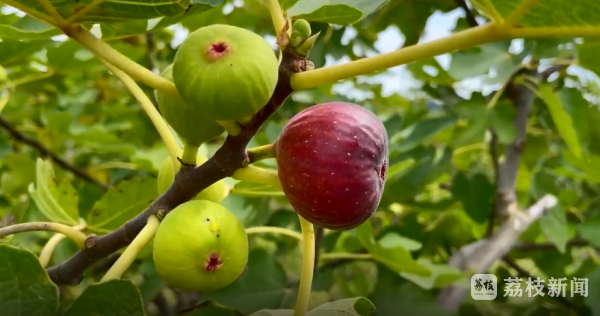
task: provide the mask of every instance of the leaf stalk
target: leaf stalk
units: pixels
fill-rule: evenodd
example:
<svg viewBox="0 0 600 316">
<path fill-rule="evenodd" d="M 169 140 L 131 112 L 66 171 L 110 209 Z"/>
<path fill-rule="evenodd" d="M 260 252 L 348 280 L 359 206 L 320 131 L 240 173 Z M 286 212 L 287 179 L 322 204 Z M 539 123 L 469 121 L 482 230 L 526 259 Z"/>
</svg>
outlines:
<svg viewBox="0 0 600 316">
<path fill-rule="evenodd" d="M 9 226 L 0 229 L 0 237 L 3 237 L 17 233 L 23 232 L 38 231 L 50 231 L 62 234 L 70 239 L 75 242 L 79 249 L 83 249 L 85 246 L 85 241 L 88 237 L 83 233 L 71 226 L 64 224 L 52 222 L 28 222 L 26 223 L 22 223 Z"/>
<path fill-rule="evenodd" d="M 121 255 L 118 260 L 114 263 L 101 280 L 100 283 L 120 278 L 131 265 L 138 255 L 154 237 L 158 229 L 160 222 L 155 215 L 150 215 L 145 226 Z"/>
<path fill-rule="evenodd" d="M 303 240 L 302 241 L 302 261 L 301 276 L 296 304 L 293 316 L 305 316 L 308 309 L 309 301 L 314 273 L 315 242 L 314 228 L 312 224 L 302 217 L 298 215 L 301 224 Z"/>
</svg>

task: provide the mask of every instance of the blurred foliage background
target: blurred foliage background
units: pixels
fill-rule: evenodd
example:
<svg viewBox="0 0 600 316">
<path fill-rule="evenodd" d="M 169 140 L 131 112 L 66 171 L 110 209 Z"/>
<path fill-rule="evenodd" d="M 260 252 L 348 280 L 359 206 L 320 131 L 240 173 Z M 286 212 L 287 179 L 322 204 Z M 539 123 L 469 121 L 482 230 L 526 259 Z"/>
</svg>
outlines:
<svg viewBox="0 0 600 316">
<path fill-rule="evenodd" d="M 368 224 L 347 232 L 325 232 L 320 241 L 321 260 L 315 274 L 311 306 L 338 299 L 360 296 L 369 297 L 377 307 L 376 316 L 448 314 L 435 303 L 440 289 L 462 278 L 459 270 L 448 265 L 451 255 L 460 248 L 485 237 L 493 214 L 497 179 L 495 162 L 503 159 L 506 149 L 517 139 L 516 108 L 507 94 L 502 94 L 491 112 L 485 109 L 497 91 L 510 80 L 525 80 L 515 75 L 525 65 L 539 65 L 540 71 L 560 65 L 547 79 L 539 82 L 526 122 L 526 132 L 515 188 L 519 206 L 524 209 L 546 194 L 556 195 L 560 205 L 530 227 L 507 257 L 496 262 L 491 270 L 500 279 L 498 299 L 491 301 L 474 301 L 467 295 L 459 315 L 600 315 L 600 303 L 594 299 L 600 285 L 599 261 L 600 233 L 600 149 L 593 144 L 600 138 L 599 85 L 596 42 L 569 39 L 517 40 L 490 44 L 443 56 L 449 63 L 443 67 L 437 58 L 427 59 L 382 72 L 295 93 L 263 127 L 250 146 L 264 145 L 275 141 L 284 123 L 299 111 L 314 104 L 336 100 L 354 102 L 376 113 L 384 123 L 390 138 L 390 169 L 380 209 Z M 0 62 L 9 78 L 0 84 L 1 111 L 0 150 L 0 226 L 46 219 L 29 192 L 30 184 L 48 180 L 35 169 L 40 150 L 16 135 L 23 135 L 101 183 L 90 182 L 55 164 L 56 193 L 74 191 L 76 198 L 63 198 L 60 204 L 96 224 L 94 233 L 101 235 L 116 228 L 142 210 L 158 195 L 155 181 L 159 165 L 168 154 L 149 118 L 120 81 L 86 50 L 54 30 L 4 5 L 0 17 Z M 211 293 L 185 293 L 166 287 L 155 272 L 151 257 L 143 254 L 124 275 L 140 287 L 148 315 L 167 315 L 205 301 L 214 301 L 247 314 L 263 308 L 294 308 L 301 258 L 297 241 L 287 236 L 253 233 L 249 266 L 245 274 L 231 286 Z M 274 45 L 272 22 L 263 0 L 226 1 L 220 6 L 179 19 L 166 18 L 156 23 L 145 20 L 103 24 L 92 29 L 113 47 L 141 65 L 158 72 L 170 64 L 183 35 L 207 24 L 224 23 L 243 27 L 263 35 Z M 475 18 L 465 13 L 464 2 L 449 0 L 390 0 L 384 7 L 350 27 L 311 22 L 313 33 L 322 32 L 309 58 L 319 68 L 343 60 L 354 60 L 380 53 L 375 45 L 382 32 L 400 31 L 404 47 L 418 43 L 433 15 L 459 14 L 452 32 L 472 27 Z M 297 217 L 281 192 L 227 179 L 232 192 L 223 203 L 249 226 L 280 226 L 300 231 Z M 503 297 L 504 279 L 510 276 L 552 278 L 587 277 L 591 294 L 587 297 Z M 112 256 L 92 267 L 81 286 L 61 288 L 63 307 L 105 272 L 116 257 Z M 1 241 L 38 253 L 53 234 L 43 232 L 17 234 Z M 77 251 L 74 243 L 62 239 L 52 257 L 49 265 L 61 263 Z M 362 253 L 368 248 L 375 260 L 352 260 L 328 258 L 326 253 Z M 110 209 L 114 216 L 94 221 L 94 211 L 100 208 Z M 225 138 L 220 138 L 200 149 L 210 156 Z M 424 266 L 433 272 L 427 278 L 416 273 Z M 258 163 L 264 168 L 276 168 L 273 160 Z M 385 92 L 384 82 L 403 89 Z M 153 100 L 153 89 L 140 85 Z"/>
</svg>

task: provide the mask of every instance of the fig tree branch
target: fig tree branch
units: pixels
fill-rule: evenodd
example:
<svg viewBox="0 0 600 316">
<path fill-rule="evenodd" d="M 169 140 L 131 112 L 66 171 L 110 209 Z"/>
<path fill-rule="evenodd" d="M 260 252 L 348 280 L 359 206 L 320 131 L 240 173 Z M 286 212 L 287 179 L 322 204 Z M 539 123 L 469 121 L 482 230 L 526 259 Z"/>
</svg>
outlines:
<svg viewBox="0 0 600 316">
<path fill-rule="evenodd" d="M 473 12 L 469 7 L 466 2 L 466 0 L 455 0 L 456 5 L 462 9 L 465 14 L 465 18 L 471 27 L 475 27 L 479 26 L 479 25 Z"/>
<path fill-rule="evenodd" d="M 519 242 L 513 246 L 513 250 L 528 251 L 549 250 L 553 250 L 557 249 L 556 244 L 552 243 L 531 243 Z M 581 238 L 577 238 L 567 242 L 566 247 L 584 247 L 590 245 L 589 241 Z"/>
<path fill-rule="evenodd" d="M 293 75 L 291 82 L 292 88 L 297 91 L 311 88 L 345 79 L 380 71 L 400 65 L 437 56 L 438 55 L 487 43 L 509 39 L 504 32 L 498 32 L 498 27 L 493 24 L 488 24 L 461 31 L 449 36 L 425 43 L 405 47 L 396 51 L 358 60 L 343 64 L 321 68 Z"/>
<path fill-rule="evenodd" d="M 334 83 L 338 81 L 385 70 L 397 66 L 451 52 L 465 49 L 488 43 L 503 41 L 516 38 L 549 38 L 572 37 L 600 37 L 600 27 L 589 27 L 585 26 L 569 27 L 515 27 L 503 24 L 500 20 L 458 32 L 448 36 L 432 41 L 405 47 L 395 51 L 371 57 L 359 59 L 346 63 L 313 70 L 296 74 L 292 77 L 292 88 L 297 91 L 308 89 L 327 84 Z"/>
<path fill-rule="evenodd" d="M 494 203 L 494 208 L 491 212 L 487 238 L 465 246 L 452 255 L 449 264 L 464 270 L 469 269 L 473 262 L 484 262 L 475 267 L 476 273 L 483 273 L 498 257 L 488 258 L 489 264 L 482 260 L 483 252 L 494 254 L 500 253 L 502 257 L 506 251 L 507 253 L 521 234 L 527 227 L 520 231 L 510 231 L 510 227 L 514 226 L 514 219 L 523 214 L 518 208 L 516 196 L 516 182 L 521 156 L 525 143 L 527 128 L 527 118 L 535 97 L 535 91 L 531 90 L 532 85 L 534 90 L 540 80 L 546 80 L 555 71 L 560 70 L 562 65 L 540 73 L 536 67 L 524 66 L 514 73 L 502 89 L 495 94 L 490 103 L 496 103 L 502 93 L 506 94 L 516 110 L 517 114 L 513 122 L 517 132 L 514 141 L 506 147 L 504 161 L 498 165 Z M 438 298 L 438 303 L 448 310 L 454 311 L 458 309 L 467 292 L 464 288 L 451 286 L 442 290 Z M 493 234 L 493 223 L 498 216 L 509 219 L 501 227 L 499 233 Z M 507 231 L 512 234 L 509 246 L 505 241 L 494 244 L 493 240 L 502 240 L 497 237 Z M 522 83 L 515 83 L 515 79 L 521 76 L 525 79 Z M 534 218 L 527 226 L 538 219 Z"/>
<path fill-rule="evenodd" d="M 515 190 L 518 171 L 521 159 L 521 155 L 524 150 L 527 130 L 527 121 L 530 109 L 535 98 L 535 91 L 533 91 L 525 84 L 518 84 L 513 81 L 518 75 L 524 75 L 525 83 L 537 87 L 537 81 L 545 81 L 552 73 L 568 67 L 564 65 L 555 65 L 540 73 L 535 69 L 527 69 L 523 68 L 517 72 L 505 86 L 504 92 L 511 101 L 517 111 L 517 115 L 513 122 L 517 132 L 515 140 L 506 147 L 504 161 L 498 165 L 498 169 L 496 182 L 495 205 L 494 210 L 495 216 L 504 216 L 509 212 L 511 208 L 516 208 L 516 194 Z"/>
<path fill-rule="evenodd" d="M 74 166 L 51 151 L 37 140 L 30 137 L 19 131 L 11 124 L 2 117 L 0 115 L 0 124 L 14 139 L 34 148 L 39 152 L 41 157 L 50 157 L 53 161 L 64 169 L 85 180 L 98 186 L 104 190 L 108 190 L 108 185 L 102 183 L 85 172 Z"/>
<path fill-rule="evenodd" d="M 527 121 L 530 109 L 535 98 L 535 93 L 526 86 L 521 84 L 515 84 L 512 80 L 520 75 L 528 75 L 538 79 L 539 75 L 536 69 L 525 69 L 523 68 L 512 77 L 510 81 L 506 84 L 504 91 L 513 104 L 517 113 L 513 123 L 516 129 L 516 136 L 514 141 L 506 147 L 504 161 L 498 165 L 498 176 L 496 184 L 496 189 L 494 201 L 495 206 L 494 209 L 495 216 L 506 216 L 509 212 L 517 210 L 517 205 L 515 188 L 521 157 L 525 144 L 527 125 Z"/>
<path fill-rule="evenodd" d="M 452 255 L 450 261 L 450 265 L 454 266 L 464 271 L 469 270 L 475 273 L 484 273 L 496 260 L 500 259 L 508 253 L 523 232 L 536 221 L 546 214 L 548 210 L 557 204 L 557 198 L 551 195 L 545 195 L 536 203 L 523 212 L 518 211 L 512 212 L 506 222 L 489 239 L 483 239 L 471 244 L 465 246 Z M 442 290 L 437 299 L 438 304 L 449 311 L 457 311 L 470 289 L 453 285 Z"/>
<path fill-rule="evenodd" d="M 490 143 L 490 156 L 492 161 L 492 165 L 494 174 L 494 183 L 498 183 L 499 171 L 499 165 L 498 142 L 498 136 L 494 130 L 490 129 L 491 138 Z M 486 232 L 486 237 L 490 237 L 493 233 L 495 222 L 496 213 L 495 210 L 495 204 L 489 209 L 488 222 Z"/>
<path fill-rule="evenodd" d="M 86 241 L 84 248 L 62 263 L 46 269 L 53 282 L 57 284 L 79 284 L 83 278 L 85 270 L 99 260 L 108 256 L 131 243 L 134 239 L 145 226 L 150 215 L 156 215 L 160 210 L 167 216 L 172 209 L 189 200 L 214 183 L 226 177 L 231 177 L 237 169 L 242 168 L 248 165 L 248 159 L 247 148 L 248 144 L 261 127 L 284 102 L 293 91 L 289 83 L 291 74 L 296 70 L 300 60 L 306 60 L 290 49 L 286 49 L 283 54 L 279 70 L 279 77 L 275 91 L 265 106 L 253 116 L 249 123 L 243 125 L 241 133 L 235 136 L 228 135 L 221 147 L 202 165 L 190 168 L 182 168 L 176 175 L 171 187 L 153 202 L 142 212 L 114 231 L 102 236 L 90 236 Z"/>
</svg>

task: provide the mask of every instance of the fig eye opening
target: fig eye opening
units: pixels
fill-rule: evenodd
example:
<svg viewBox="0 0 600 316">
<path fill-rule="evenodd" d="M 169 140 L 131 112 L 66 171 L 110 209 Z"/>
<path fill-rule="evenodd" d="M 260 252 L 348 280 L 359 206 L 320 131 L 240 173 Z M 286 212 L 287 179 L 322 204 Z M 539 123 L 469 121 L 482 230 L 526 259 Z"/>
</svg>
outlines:
<svg viewBox="0 0 600 316">
<path fill-rule="evenodd" d="M 212 50 L 218 53 L 221 53 L 227 50 L 227 45 L 224 43 L 216 43 L 218 44 L 213 44 L 211 48 L 212 48 Z"/>
</svg>

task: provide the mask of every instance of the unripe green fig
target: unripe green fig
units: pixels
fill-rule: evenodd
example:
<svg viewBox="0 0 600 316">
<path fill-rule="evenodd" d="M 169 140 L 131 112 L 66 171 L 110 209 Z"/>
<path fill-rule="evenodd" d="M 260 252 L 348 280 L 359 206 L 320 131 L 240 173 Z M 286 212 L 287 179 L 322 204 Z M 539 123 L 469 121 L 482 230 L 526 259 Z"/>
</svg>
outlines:
<svg viewBox="0 0 600 316">
<path fill-rule="evenodd" d="M 306 39 L 310 37 L 311 33 L 311 27 L 309 22 L 303 19 L 299 19 L 293 23 L 290 41 L 293 47 L 296 47 L 303 43 Z"/>
<path fill-rule="evenodd" d="M 266 105 L 274 91 L 278 80 L 278 73 L 279 63 L 275 53 L 266 40 L 254 32 L 235 26 L 219 24 L 215 24 L 200 28 L 190 34 L 177 50 L 173 63 L 173 74 L 174 82 L 181 96 L 194 110 L 216 121 L 236 121 L 253 115 Z"/>
<path fill-rule="evenodd" d="M 243 273 L 248 261 L 249 244 L 244 226 L 234 214 L 220 204 L 204 200 L 191 200 L 178 206 L 165 216 L 156 233 L 153 244 L 153 258 L 156 269 L 161 278 L 170 286 L 187 292 L 207 292 L 222 288 L 232 283 Z"/>
<path fill-rule="evenodd" d="M 168 95 L 156 90 L 156 95 L 158 106 L 164 118 L 180 137 L 183 141 L 193 146 L 199 146 L 203 143 L 213 139 L 222 134 L 225 130 L 222 126 L 215 121 L 209 118 L 200 111 L 196 110 L 180 98 Z M 173 81 L 172 69 L 173 65 L 171 64 L 162 71 L 161 76 L 169 81 Z"/>
<path fill-rule="evenodd" d="M 172 159 L 170 157 L 166 157 L 160 166 L 157 178 L 157 183 L 158 193 L 161 195 L 168 190 L 168 189 L 172 184 L 175 178 L 175 174 L 180 171 L 180 164 L 177 162 L 177 168 L 173 167 Z M 193 199 L 196 200 L 207 200 L 219 203 L 225 198 L 227 194 L 224 180 L 219 180 L 208 187 L 196 195 Z M 199 153 L 197 156 L 196 165 L 200 165 L 204 163 L 209 159 Z"/>
</svg>

